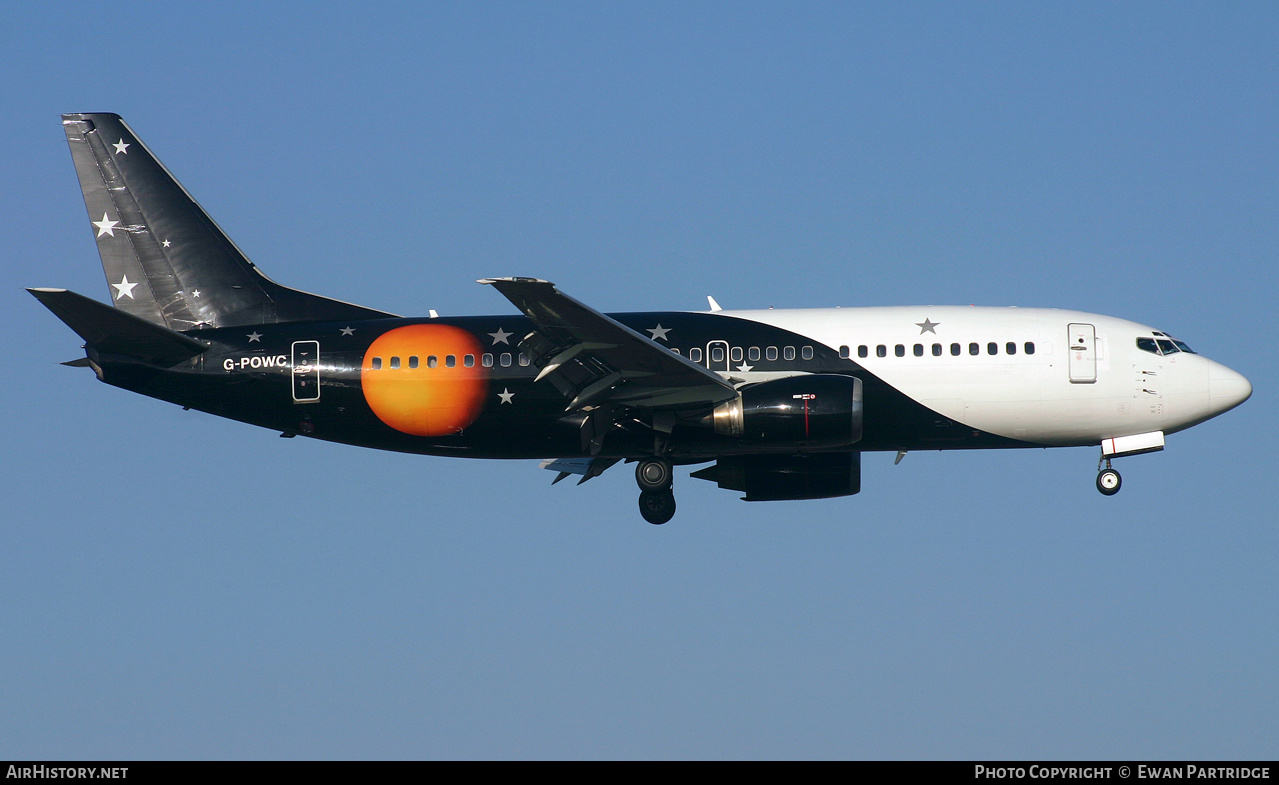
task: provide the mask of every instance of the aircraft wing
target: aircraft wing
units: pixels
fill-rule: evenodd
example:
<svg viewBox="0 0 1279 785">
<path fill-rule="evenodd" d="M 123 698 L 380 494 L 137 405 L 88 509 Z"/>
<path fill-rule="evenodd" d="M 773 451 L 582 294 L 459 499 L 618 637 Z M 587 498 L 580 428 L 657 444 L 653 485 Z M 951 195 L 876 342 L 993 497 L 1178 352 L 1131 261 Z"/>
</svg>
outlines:
<svg viewBox="0 0 1279 785">
<path fill-rule="evenodd" d="M 601 474 L 622 459 L 610 457 L 606 458 L 600 457 L 578 457 L 572 458 L 544 459 L 539 466 L 544 469 L 558 471 L 557 477 L 552 481 L 552 485 L 556 484 L 571 475 L 579 475 L 583 478 L 576 484 L 581 484 Z"/>
<path fill-rule="evenodd" d="M 736 398 L 736 390 L 727 380 L 607 316 L 560 292 L 551 282 L 529 278 L 489 278 L 477 282 L 494 286 L 534 323 L 536 330 L 521 339 L 520 346 L 539 370 L 538 380 L 546 379 L 571 398 L 565 410 L 609 404 L 648 409 L 677 409 L 692 405 L 715 404 Z"/>
</svg>

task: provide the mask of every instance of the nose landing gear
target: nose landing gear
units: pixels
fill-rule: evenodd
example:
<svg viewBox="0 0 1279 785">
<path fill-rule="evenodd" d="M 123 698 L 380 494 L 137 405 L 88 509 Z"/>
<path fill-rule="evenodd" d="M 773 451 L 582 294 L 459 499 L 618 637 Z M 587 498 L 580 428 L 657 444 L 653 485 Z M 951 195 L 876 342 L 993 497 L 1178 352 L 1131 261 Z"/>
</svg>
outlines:
<svg viewBox="0 0 1279 785">
<path fill-rule="evenodd" d="M 646 521 L 655 525 L 661 525 L 671 520 L 676 510 L 676 504 L 672 490 L 673 474 L 670 462 L 663 458 L 654 457 L 640 460 L 636 468 L 636 481 L 640 488 L 639 506 L 641 514 Z"/>
<path fill-rule="evenodd" d="M 1096 480 L 1096 485 L 1099 492 L 1107 496 L 1111 496 L 1119 492 L 1122 484 L 1122 479 L 1119 473 L 1112 468 L 1110 458 L 1104 456 L 1102 460 L 1099 464 L 1099 473 Z M 1100 467 L 1104 464 L 1104 468 Z"/>
</svg>

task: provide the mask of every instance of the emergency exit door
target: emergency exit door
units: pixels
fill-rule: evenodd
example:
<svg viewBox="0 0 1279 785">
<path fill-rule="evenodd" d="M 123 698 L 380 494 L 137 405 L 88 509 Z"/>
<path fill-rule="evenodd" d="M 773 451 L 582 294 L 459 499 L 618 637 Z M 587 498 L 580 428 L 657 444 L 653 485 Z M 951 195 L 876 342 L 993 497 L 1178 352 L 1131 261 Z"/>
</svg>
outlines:
<svg viewBox="0 0 1279 785">
<path fill-rule="evenodd" d="M 727 372 L 730 370 L 729 361 L 729 344 L 725 341 L 710 341 L 707 346 L 707 368 L 712 371 L 719 372 Z"/>
</svg>

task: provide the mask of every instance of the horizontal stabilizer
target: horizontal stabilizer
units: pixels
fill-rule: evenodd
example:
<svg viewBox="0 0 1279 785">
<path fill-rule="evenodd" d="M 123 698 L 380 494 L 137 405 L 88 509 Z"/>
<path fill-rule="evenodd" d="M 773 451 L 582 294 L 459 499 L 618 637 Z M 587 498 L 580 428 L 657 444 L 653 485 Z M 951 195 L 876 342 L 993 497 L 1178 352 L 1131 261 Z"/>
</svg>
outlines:
<svg viewBox="0 0 1279 785">
<path fill-rule="evenodd" d="M 92 348 L 98 352 L 130 356 L 152 362 L 172 364 L 186 360 L 206 350 L 205 344 L 180 333 L 82 295 L 64 289 L 32 288 L 27 290 L 72 329 Z"/>
</svg>

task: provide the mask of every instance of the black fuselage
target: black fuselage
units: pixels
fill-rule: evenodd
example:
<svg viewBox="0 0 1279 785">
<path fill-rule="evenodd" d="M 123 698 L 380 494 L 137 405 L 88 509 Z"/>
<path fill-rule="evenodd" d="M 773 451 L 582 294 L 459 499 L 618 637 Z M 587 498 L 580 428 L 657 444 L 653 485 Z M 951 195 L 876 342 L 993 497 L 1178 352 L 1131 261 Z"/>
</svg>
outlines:
<svg viewBox="0 0 1279 785">
<path fill-rule="evenodd" d="M 482 458 L 540 458 L 584 455 L 579 420 L 565 415 L 565 395 L 547 380 L 535 381 L 538 371 L 519 351 L 518 340 L 534 327 L 521 316 L 482 316 L 444 319 L 385 319 L 357 322 L 294 323 L 188 332 L 210 346 L 204 353 L 167 369 L 110 354 L 94 358 L 108 383 L 191 408 L 275 430 L 354 445 L 413 453 Z M 1018 442 L 962 426 L 930 410 L 875 377 L 851 359 L 807 337 L 756 322 L 713 314 L 678 312 L 643 312 L 610 315 L 635 331 L 656 323 L 670 327 L 672 349 L 687 357 L 696 349 L 713 366 L 710 344 L 722 342 L 726 347 L 757 346 L 781 347 L 773 361 L 763 354 L 751 364 L 753 372 L 848 375 L 863 380 L 866 417 L 858 450 L 956 449 L 1019 446 Z M 483 349 L 472 361 L 483 391 L 478 417 L 452 433 L 427 436 L 405 433 L 384 422 L 369 405 L 365 388 L 372 373 L 392 373 L 389 367 L 370 369 L 370 348 L 381 335 L 411 325 L 447 325 L 471 334 Z M 758 451 L 685 416 L 670 435 L 670 457 L 694 462 L 720 455 Z M 600 455 L 628 457 L 652 453 L 650 429 L 637 423 L 636 428 L 617 427 L 603 445 Z M 319 349 L 316 364 L 295 357 L 299 349 Z M 298 375 L 319 386 L 312 391 L 298 391 Z M 723 371 L 737 364 L 726 355 Z M 793 359 L 786 359 L 786 347 L 795 347 Z M 423 347 L 419 363 L 426 363 L 428 349 Z M 408 365 L 408 351 L 396 362 Z M 807 360 L 803 347 L 812 347 Z"/>
</svg>

